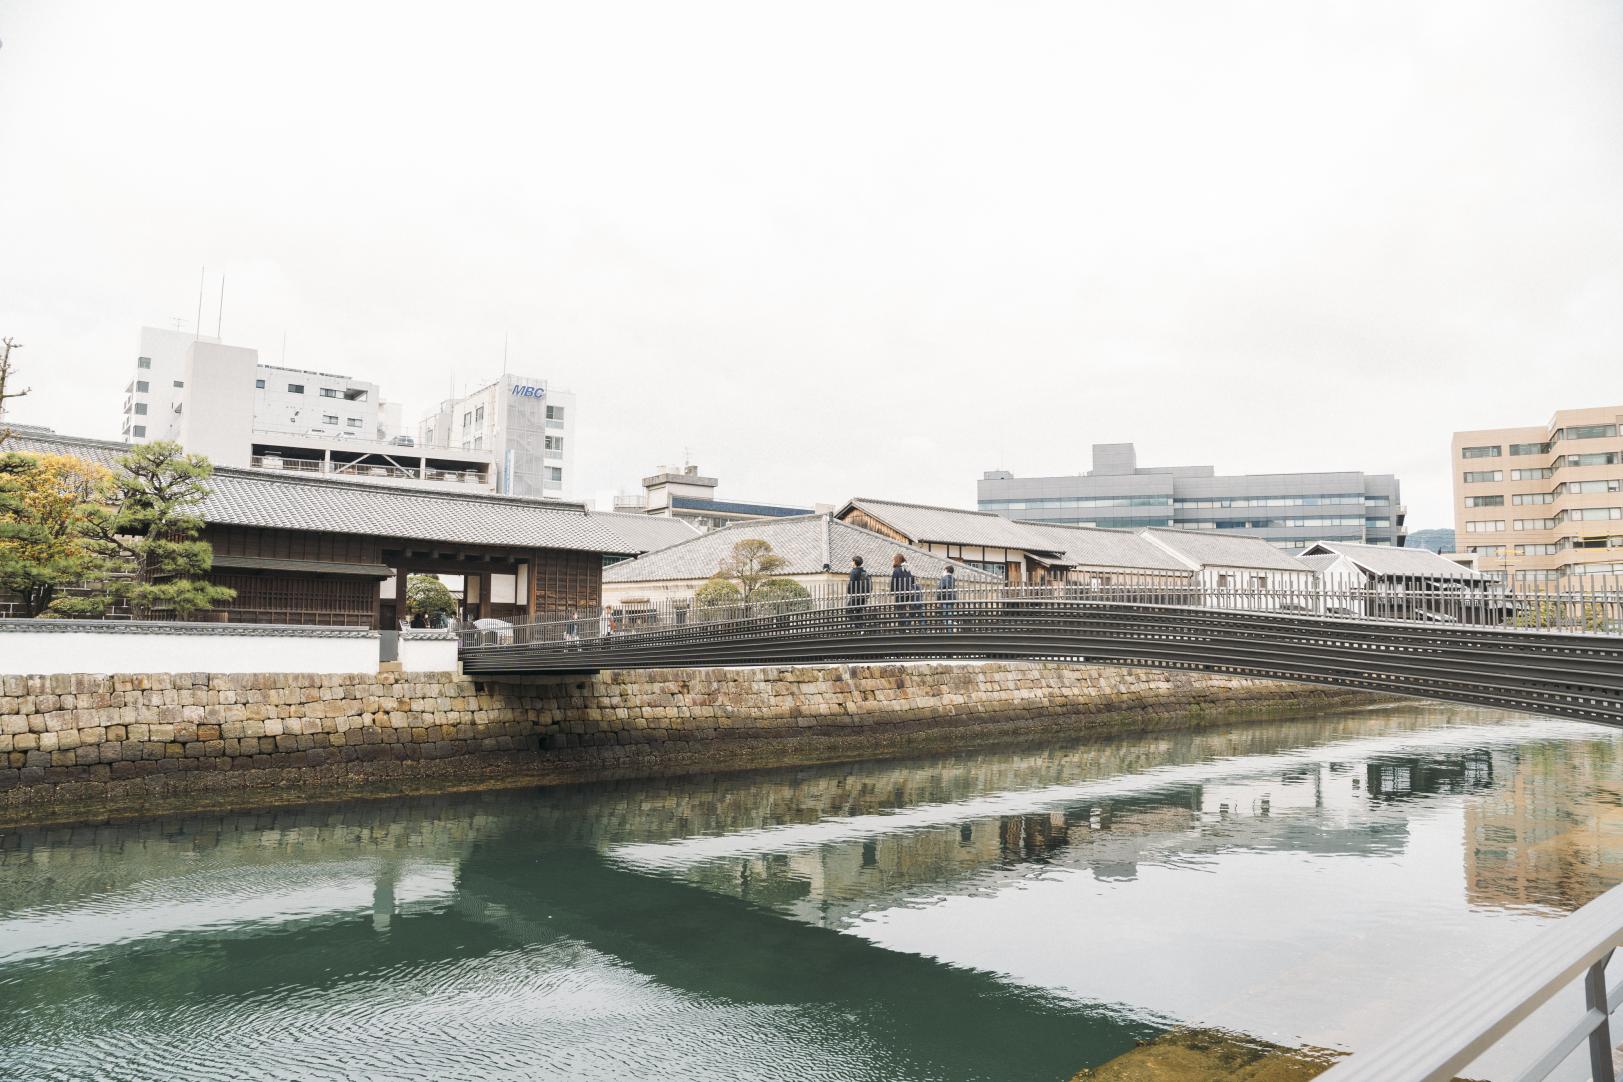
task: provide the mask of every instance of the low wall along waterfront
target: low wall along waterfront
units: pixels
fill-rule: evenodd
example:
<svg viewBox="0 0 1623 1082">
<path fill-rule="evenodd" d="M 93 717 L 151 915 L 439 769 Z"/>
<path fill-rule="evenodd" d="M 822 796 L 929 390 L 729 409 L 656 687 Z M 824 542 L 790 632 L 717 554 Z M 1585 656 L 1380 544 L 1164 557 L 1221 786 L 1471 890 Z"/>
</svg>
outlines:
<svg viewBox="0 0 1623 1082">
<path fill-rule="evenodd" d="M 594 677 L 478 683 L 451 673 L 314 673 L 0 676 L 0 820 L 91 818 L 191 805 L 245 806 L 460 787 L 667 775 L 873 757 L 1044 733 L 1110 733 L 1197 725 L 1242 714 L 1368 701 L 1372 697 L 1290 684 L 1192 673 L 1013 662 L 617 672 Z"/>
</svg>

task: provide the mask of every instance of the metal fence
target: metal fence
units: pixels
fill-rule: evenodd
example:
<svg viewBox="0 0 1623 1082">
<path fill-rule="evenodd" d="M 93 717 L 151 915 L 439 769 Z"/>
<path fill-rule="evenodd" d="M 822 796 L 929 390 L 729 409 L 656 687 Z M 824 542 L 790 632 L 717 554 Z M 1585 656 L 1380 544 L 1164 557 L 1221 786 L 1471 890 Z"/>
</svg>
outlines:
<svg viewBox="0 0 1623 1082">
<path fill-rule="evenodd" d="M 1448 1082 L 1515 1029 L 1528 1015 L 1579 980 L 1583 985 L 1584 1011 L 1547 1050 L 1514 1078 L 1518 1082 L 1536 1082 L 1549 1076 L 1580 1048 L 1586 1048 L 1591 1082 L 1617 1082 L 1609 1016 L 1623 1006 L 1623 981 L 1608 991 L 1605 971 L 1614 951 L 1623 944 L 1623 886 L 1618 886 L 1547 929 L 1482 974 L 1461 983 L 1459 993 L 1381 1046 L 1353 1056 L 1318 1077 L 1321 1082 Z"/>
<path fill-rule="evenodd" d="M 1131 587 L 976 587 L 945 594 L 938 588 L 848 596 L 837 592 L 708 606 L 671 601 L 613 608 L 604 614 L 475 631 L 462 635 L 461 666 L 471 676 L 567 674 L 606 670 L 941 660 L 1044 660 L 1176 669 L 1360 689 L 1623 725 L 1623 636 L 1601 625 L 1613 617 L 1594 618 L 1597 604 L 1616 610 L 1616 602 L 1591 594 L 1543 595 L 1534 603 L 1430 589 L 1404 591 Z"/>
<path fill-rule="evenodd" d="M 949 624 L 962 615 L 1007 605 L 1031 606 L 1046 603 L 1152 605 L 1430 625 L 1462 625 L 1623 635 L 1623 581 L 1601 576 L 1568 588 L 1505 588 L 1499 583 L 1465 579 L 1439 579 L 1407 584 L 1373 584 L 1360 577 L 1301 576 L 1295 581 L 1288 573 L 1268 582 L 1231 584 L 1220 580 L 1237 576 L 1208 575 L 1186 582 L 1019 585 L 964 583 L 946 591 L 936 582 L 920 582 L 910 590 L 892 591 L 889 580 L 875 575 L 866 594 L 852 594 L 844 584 L 806 589 L 794 597 L 760 589 L 757 598 L 706 604 L 692 596 L 626 601 L 597 610 L 577 610 L 499 629 L 463 632 L 463 646 L 561 643 L 706 625 L 719 625 L 797 612 L 840 611 L 879 625 L 918 626 Z"/>
</svg>

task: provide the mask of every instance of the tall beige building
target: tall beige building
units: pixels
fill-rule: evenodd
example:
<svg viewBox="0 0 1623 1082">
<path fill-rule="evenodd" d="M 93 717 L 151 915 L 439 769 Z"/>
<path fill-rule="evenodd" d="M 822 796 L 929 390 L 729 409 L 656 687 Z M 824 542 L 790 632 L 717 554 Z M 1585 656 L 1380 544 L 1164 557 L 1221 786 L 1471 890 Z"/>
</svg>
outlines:
<svg viewBox="0 0 1623 1082">
<path fill-rule="evenodd" d="M 1452 458 L 1457 549 L 1477 555 L 1479 571 L 1502 577 L 1509 573 L 1517 584 L 1572 584 L 1586 576 L 1623 574 L 1623 405 L 1558 411 L 1547 425 L 1459 432 L 1452 437 Z"/>
</svg>

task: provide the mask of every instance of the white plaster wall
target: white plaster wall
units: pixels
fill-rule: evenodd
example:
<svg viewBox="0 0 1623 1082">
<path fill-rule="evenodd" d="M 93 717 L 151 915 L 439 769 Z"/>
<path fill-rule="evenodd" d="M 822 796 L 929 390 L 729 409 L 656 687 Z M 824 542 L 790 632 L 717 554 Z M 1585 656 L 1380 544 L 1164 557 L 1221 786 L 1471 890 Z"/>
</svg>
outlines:
<svg viewBox="0 0 1623 1082">
<path fill-rule="evenodd" d="M 187 672 L 235 673 L 258 672 L 340 673 L 377 672 L 380 648 L 376 634 L 336 636 L 300 635 L 296 633 L 257 634 L 74 631 L 0 630 L 0 675 L 45 675 L 71 673 L 113 674 L 118 673 Z M 449 643 L 454 663 L 441 669 L 454 668 L 455 642 Z"/>
<path fill-rule="evenodd" d="M 454 672 L 457 668 L 457 641 L 453 638 L 416 638 L 407 633 L 403 633 L 399 642 L 399 659 L 403 672 Z"/>
</svg>

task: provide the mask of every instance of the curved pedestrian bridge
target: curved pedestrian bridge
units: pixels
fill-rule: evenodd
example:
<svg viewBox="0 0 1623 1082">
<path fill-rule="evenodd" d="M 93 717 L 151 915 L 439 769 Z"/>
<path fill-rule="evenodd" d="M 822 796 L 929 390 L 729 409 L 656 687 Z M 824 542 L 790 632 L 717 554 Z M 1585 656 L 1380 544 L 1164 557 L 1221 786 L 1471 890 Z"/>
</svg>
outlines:
<svg viewBox="0 0 1623 1082">
<path fill-rule="evenodd" d="M 611 670 L 924 660 L 1032 660 L 1161 668 L 1297 681 L 1623 725 L 1623 603 L 1611 595 L 1541 595 L 1536 599 L 1442 591 L 1324 593 L 1184 589 L 1158 592 L 1005 587 L 959 593 L 950 600 L 877 593 L 858 603 L 839 592 L 791 601 L 703 610 L 667 603 L 638 610 L 463 634 L 462 665 L 470 676 L 565 675 Z"/>
</svg>

